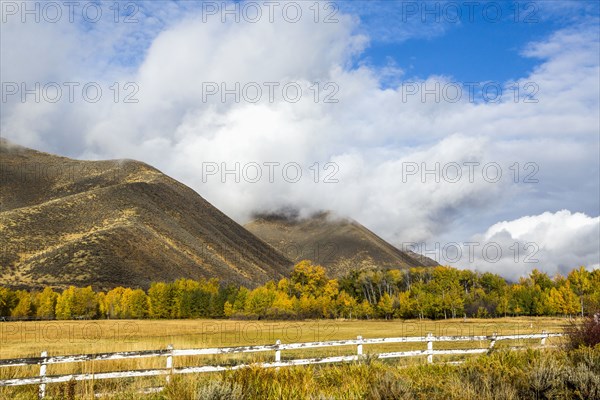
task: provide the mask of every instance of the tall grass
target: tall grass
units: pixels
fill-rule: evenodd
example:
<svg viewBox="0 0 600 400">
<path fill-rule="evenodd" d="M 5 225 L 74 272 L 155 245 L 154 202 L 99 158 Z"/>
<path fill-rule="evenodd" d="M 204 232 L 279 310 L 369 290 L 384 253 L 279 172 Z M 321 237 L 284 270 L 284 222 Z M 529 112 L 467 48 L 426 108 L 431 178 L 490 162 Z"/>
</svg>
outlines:
<svg viewBox="0 0 600 400">
<path fill-rule="evenodd" d="M 372 359 L 356 363 L 314 367 L 283 368 L 279 370 L 250 368 L 215 375 L 203 383 L 197 382 L 198 389 L 191 395 L 186 391 L 177 389 L 183 381 L 174 381 L 168 393 L 164 392 L 164 399 L 231 399 L 235 400 L 258 399 L 348 399 L 379 400 L 385 399 L 470 400 L 531 399 L 600 399 L 600 347 L 565 352 L 561 350 L 514 352 L 499 351 L 487 356 L 478 357 L 458 366 L 448 365 L 424 365 L 401 367 L 395 364 Z"/>
<path fill-rule="evenodd" d="M 161 393 L 141 394 L 144 389 L 166 385 L 165 377 L 156 377 L 47 385 L 49 399 L 93 399 L 95 393 L 112 393 L 111 399 L 252 399 L 459 399 L 476 399 L 565 398 L 588 399 L 598 398 L 600 355 L 598 348 L 542 352 L 529 351 L 523 353 L 502 351 L 503 343 L 498 343 L 492 355 L 471 359 L 459 366 L 443 365 L 421 365 L 424 359 L 383 361 L 369 357 L 357 363 L 273 369 L 248 368 L 222 373 L 174 376 Z M 256 321 L 244 326 L 232 321 L 139 321 L 136 331 L 126 330 L 126 340 L 116 340 L 124 332 L 116 329 L 113 321 L 98 321 L 97 331 L 105 334 L 91 341 L 79 336 L 77 327 L 87 322 L 69 322 L 70 330 L 53 328 L 61 321 L 53 321 L 49 324 L 31 325 L 6 323 L 2 327 L 2 358 L 38 356 L 41 350 L 48 350 L 50 355 L 164 348 L 170 342 L 177 348 L 227 346 L 275 343 L 283 331 L 299 335 L 283 342 L 355 338 L 358 332 L 366 337 L 404 336 L 420 336 L 428 332 L 436 334 L 491 334 L 538 333 L 543 329 L 558 332 L 565 320 L 544 318 L 507 318 L 498 320 L 438 321 L 329 321 L 325 326 L 313 321 L 293 323 L 294 329 L 287 329 L 288 325 L 277 325 L 272 321 Z M 165 359 L 138 359 L 52 365 L 48 366 L 48 374 L 89 373 L 118 370 L 164 368 Z M 227 364 L 256 361 L 273 361 L 274 354 L 270 352 L 206 357 L 176 357 L 175 365 Z M 282 359 L 329 356 L 354 353 L 355 348 L 340 347 L 289 351 L 282 352 Z M 37 399 L 37 386 L 0 389 L 0 399 Z M 0 379 L 34 376 L 39 372 L 39 366 L 0 369 Z M 397 351 L 423 348 L 424 344 L 366 345 L 365 352 Z M 478 347 L 473 343 L 449 343 L 447 348 Z M 65 335 L 46 340 L 45 332 L 59 332 Z M 436 357 L 437 362 L 452 359 Z M 478 345 L 487 348 L 487 341 Z"/>
<path fill-rule="evenodd" d="M 189 400 L 248 400 L 257 399 L 266 400 L 295 399 L 321 400 L 330 399 L 353 400 L 359 399 L 372 400 L 395 399 L 453 400 L 572 399 L 600 399 L 600 346 L 566 351 L 562 349 L 548 350 L 529 350 L 521 352 L 499 350 L 490 354 L 467 360 L 464 364 L 456 365 L 440 364 L 402 365 L 369 357 L 359 362 L 343 364 L 267 369 L 252 367 L 219 373 L 184 376 L 174 376 L 161 393 L 141 394 L 142 385 L 124 381 L 114 381 L 99 388 L 97 383 L 70 382 L 60 385 L 54 385 L 49 391 L 50 399 L 94 399 L 93 391 L 114 392 L 113 399 Z M 3 398 L 20 399 L 34 399 L 38 389 L 9 395 L 6 391 Z M 149 379 L 144 384 L 149 387 L 160 382 Z"/>
</svg>

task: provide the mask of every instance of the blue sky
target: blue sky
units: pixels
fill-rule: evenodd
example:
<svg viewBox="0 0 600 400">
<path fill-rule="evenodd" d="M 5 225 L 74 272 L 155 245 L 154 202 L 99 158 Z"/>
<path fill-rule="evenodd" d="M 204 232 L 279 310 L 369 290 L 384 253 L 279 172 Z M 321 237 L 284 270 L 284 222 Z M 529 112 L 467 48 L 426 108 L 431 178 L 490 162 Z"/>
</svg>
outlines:
<svg viewBox="0 0 600 400">
<path fill-rule="evenodd" d="M 431 75 L 441 75 L 450 76 L 460 82 L 475 81 L 493 81 L 502 82 L 518 78 L 531 72 L 538 61 L 521 55 L 521 50 L 530 39 L 540 40 L 551 31 L 547 28 L 537 25 L 526 26 L 509 23 L 495 25 L 484 23 L 453 27 L 442 36 L 434 38 L 419 38 L 409 39 L 401 43 L 374 42 L 364 55 L 376 65 L 384 65 L 391 59 L 410 76 L 414 76 L 421 79 Z"/>
<path fill-rule="evenodd" d="M 599 3 L 594 1 L 573 2 L 560 6 L 559 2 L 489 2 L 495 7 L 487 6 L 486 2 L 438 1 L 424 2 L 382 1 L 360 2 L 339 2 L 340 8 L 355 12 L 360 18 L 365 30 L 371 36 L 371 44 L 361 56 L 361 62 L 365 61 L 380 67 L 392 63 L 405 72 L 406 76 L 423 79 L 431 75 L 445 75 L 461 82 L 476 81 L 506 82 L 529 74 L 540 61 L 521 54 L 528 43 L 541 40 L 562 27 L 598 16 Z M 501 11 L 501 16 L 495 15 L 496 5 Z M 460 8 L 460 15 L 455 13 Z"/>
</svg>

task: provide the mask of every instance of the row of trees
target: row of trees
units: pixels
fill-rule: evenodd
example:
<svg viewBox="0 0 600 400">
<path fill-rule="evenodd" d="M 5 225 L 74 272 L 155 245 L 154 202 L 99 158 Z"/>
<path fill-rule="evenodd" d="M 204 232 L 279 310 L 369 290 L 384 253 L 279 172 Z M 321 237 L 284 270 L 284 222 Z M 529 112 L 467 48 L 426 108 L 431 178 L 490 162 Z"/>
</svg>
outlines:
<svg viewBox="0 0 600 400">
<path fill-rule="evenodd" d="M 407 318 L 446 318 L 466 315 L 480 317 L 516 315 L 571 315 L 585 312 L 587 306 L 596 309 L 600 306 L 600 270 L 588 271 L 583 267 L 571 271 L 567 277 L 559 275 L 551 278 L 545 273 L 535 270 L 512 285 L 496 274 L 454 269 L 449 267 L 437 267 L 435 268 L 414 268 L 407 270 L 377 270 L 355 271 L 341 280 L 343 288 L 355 298 L 368 301 L 372 305 L 377 305 L 379 309 L 379 316 Z"/>
<path fill-rule="evenodd" d="M 446 267 L 424 268 L 413 268 L 405 270 L 369 268 L 355 270 L 338 280 L 328 279 L 323 268 L 304 261 L 296 266 L 290 278 L 280 280 L 277 284 L 272 282 L 253 290 L 241 289 L 233 302 L 226 302 L 224 311 L 227 316 L 254 316 L 271 318 L 425 318 L 488 317 L 530 315 L 565 315 L 583 314 L 589 309 L 600 309 L 600 270 L 588 271 L 583 267 L 573 270 L 565 277 L 560 275 L 550 278 L 547 274 L 536 270 L 512 285 L 498 275 Z"/>
<path fill-rule="evenodd" d="M 290 276 L 277 282 L 272 281 L 254 289 L 220 284 L 217 279 L 195 281 L 188 279 L 181 279 L 170 283 L 156 282 L 147 290 L 118 287 L 107 292 L 94 292 L 91 287 L 81 288 L 70 287 L 59 293 L 49 288 L 39 291 L 12 290 L 0 287 L 0 315 L 18 318 L 64 319 L 85 318 L 218 318 L 222 317 L 288 319 L 311 318 L 423 318 L 490 317 L 514 315 L 565 315 L 584 314 L 591 309 L 600 309 L 600 270 L 588 271 L 583 267 L 573 270 L 566 276 L 558 275 L 553 277 L 536 270 L 512 285 L 496 274 L 454 269 L 450 267 L 416 268 L 402 270 L 368 267 L 352 271 L 340 279 L 330 279 L 323 268 L 303 260 L 295 266 Z"/>
<path fill-rule="evenodd" d="M 48 287 L 41 292 L 20 290 L 14 291 L 0 287 L 0 315 L 16 318 L 67 319 L 93 319 L 97 318 L 126 319 L 159 318 L 199 318 L 224 317 L 223 309 L 226 299 L 222 298 L 234 287 L 222 288 L 217 280 L 199 281 L 181 279 L 171 283 L 160 282 L 152 284 L 148 291 L 137 289 L 118 287 L 106 292 L 94 292 L 91 287 L 78 288 L 71 286 L 60 294 Z"/>
</svg>

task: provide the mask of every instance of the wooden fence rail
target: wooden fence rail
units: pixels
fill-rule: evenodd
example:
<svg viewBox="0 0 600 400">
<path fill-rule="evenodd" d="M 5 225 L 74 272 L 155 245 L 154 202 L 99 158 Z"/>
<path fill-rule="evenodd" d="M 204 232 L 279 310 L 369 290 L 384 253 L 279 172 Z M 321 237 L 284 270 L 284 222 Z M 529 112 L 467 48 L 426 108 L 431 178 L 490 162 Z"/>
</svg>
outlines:
<svg viewBox="0 0 600 400">
<path fill-rule="evenodd" d="M 66 382 L 71 380 L 80 381 L 138 377 L 165 376 L 168 383 L 171 375 L 180 374 L 214 372 L 244 368 L 251 364 L 227 365 L 211 365 L 184 367 L 174 367 L 174 357 L 263 352 L 274 352 L 274 362 L 265 362 L 253 364 L 265 368 L 282 367 L 302 365 L 355 361 L 363 357 L 363 345 L 370 345 L 396 343 L 427 343 L 427 348 L 422 350 L 379 353 L 374 356 L 382 359 L 391 358 L 427 356 L 427 363 L 432 363 L 435 355 L 464 355 L 485 353 L 494 347 L 497 341 L 506 340 L 516 340 L 539 339 L 541 346 L 546 346 L 546 338 L 563 336 L 558 333 L 543 333 L 537 334 L 470 336 L 434 336 L 430 334 L 423 337 L 398 337 L 365 339 L 360 335 L 356 339 L 346 340 L 282 344 L 279 340 L 272 345 L 208 348 L 184 349 L 175 349 L 170 344 L 166 349 L 154 350 L 56 356 L 48 356 L 46 351 L 42 352 L 40 357 L 9 359 L 0 359 L 0 368 L 39 365 L 39 376 L 0 380 L 0 387 L 28 385 L 39 385 L 39 398 L 45 398 L 47 384 Z M 68 363 L 162 357 L 166 358 L 165 368 L 145 370 L 136 370 L 60 375 L 46 375 L 47 365 Z M 356 353 L 352 355 L 281 361 L 281 351 L 336 346 L 356 346 Z M 433 342 L 460 342 L 463 341 L 490 341 L 487 348 L 433 350 Z M 511 350 L 519 350 L 525 347 L 510 347 Z"/>
</svg>

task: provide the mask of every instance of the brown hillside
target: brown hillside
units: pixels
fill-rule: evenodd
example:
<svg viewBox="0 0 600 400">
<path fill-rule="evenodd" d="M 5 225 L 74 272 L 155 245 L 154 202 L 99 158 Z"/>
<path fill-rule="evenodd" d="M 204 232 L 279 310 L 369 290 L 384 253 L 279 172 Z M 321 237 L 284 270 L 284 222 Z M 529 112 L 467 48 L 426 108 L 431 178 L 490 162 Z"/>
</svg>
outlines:
<svg viewBox="0 0 600 400">
<path fill-rule="evenodd" d="M 292 214 L 277 214 L 257 215 L 255 219 L 244 225 L 248 230 L 277 249 L 294 262 L 304 259 L 308 259 L 325 267 L 334 275 L 339 276 L 350 268 L 358 266 L 366 260 L 378 266 L 394 268 L 405 268 L 419 266 L 434 266 L 438 265 L 435 261 L 412 252 L 404 252 L 393 246 L 359 223 L 350 219 L 336 217 L 330 212 L 323 212 L 315 215 L 310 218 L 302 219 Z"/>
<path fill-rule="evenodd" d="M 108 288 L 120 285 L 146 288 L 153 281 L 181 278 L 218 278 L 223 281 L 254 286 L 282 276 L 292 267 L 290 261 L 218 210 L 191 189 L 143 163 L 129 160 L 111 161 L 79 161 L 43 153 L 13 145 L 3 140 L 0 144 L 0 235 L 2 242 L 0 257 L 0 284 L 18 287 L 93 285 L 99 288 Z"/>
</svg>

